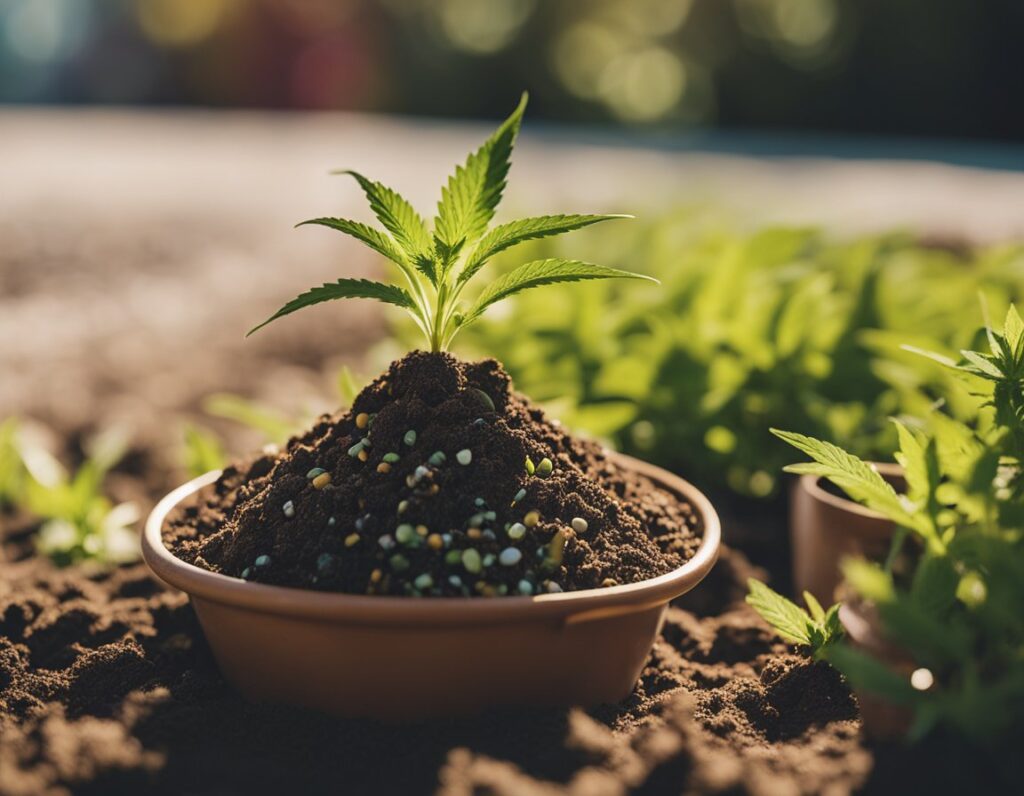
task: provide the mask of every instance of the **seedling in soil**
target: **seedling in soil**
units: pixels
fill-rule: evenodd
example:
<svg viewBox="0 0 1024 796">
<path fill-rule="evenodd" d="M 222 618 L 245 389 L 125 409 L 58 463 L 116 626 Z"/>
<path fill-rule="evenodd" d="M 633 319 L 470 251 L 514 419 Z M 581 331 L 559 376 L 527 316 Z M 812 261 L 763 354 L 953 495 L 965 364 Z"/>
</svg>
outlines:
<svg viewBox="0 0 1024 796">
<path fill-rule="evenodd" d="M 23 507 L 31 514 L 44 520 L 35 540 L 39 551 L 61 565 L 85 562 L 112 565 L 134 561 L 139 555 L 138 536 L 133 527 L 140 517 L 137 505 L 129 502 L 114 505 L 103 493 L 102 488 L 107 474 L 123 457 L 125 446 L 123 438 L 114 432 L 94 437 L 87 446 L 87 458 L 72 476 L 43 447 L 23 442 L 18 451 L 27 473 L 23 495 Z"/>
<path fill-rule="evenodd" d="M 545 238 L 628 215 L 551 215 L 522 219 L 489 227 L 504 191 L 512 152 L 527 102 L 525 93 L 517 109 L 479 149 L 457 168 L 442 191 L 432 231 L 414 208 L 397 192 L 354 171 L 341 171 L 355 179 L 365 194 L 372 211 L 386 231 L 344 218 L 317 218 L 299 223 L 328 227 L 356 238 L 395 264 L 404 278 L 405 286 L 346 277 L 310 290 L 289 302 L 248 334 L 275 320 L 307 306 L 342 298 L 368 298 L 401 307 L 410 314 L 433 352 L 447 350 L 458 331 L 479 318 L 494 303 L 525 290 L 554 283 L 613 278 L 653 279 L 639 274 L 576 260 L 553 258 L 530 261 L 491 281 L 470 303 L 462 302 L 463 290 L 495 255 L 527 240 Z"/>
<path fill-rule="evenodd" d="M 900 449 L 896 456 L 904 471 L 908 491 L 899 496 L 869 464 L 828 443 L 793 433 L 775 432 L 814 459 L 813 463 L 794 465 L 786 470 L 825 476 L 855 500 L 891 519 L 898 528 L 885 563 L 849 558 L 844 564 L 845 581 L 862 600 L 873 604 L 881 621 L 879 632 L 918 665 L 909 678 L 890 668 L 888 662 L 842 642 L 823 647 L 822 655 L 844 673 L 855 686 L 914 709 L 913 738 L 940 724 L 974 741 L 999 738 L 1014 728 L 1024 696 L 1024 631 L 1019 620 L 1024 613 L 1024 548 L 1020 530 L 1024 525 L 1024 324 L 1012 306 L 1001 331 L 986 329 L 989 352 L 962 350 L 960 361 L 921 351 L 965 378 L 976 399 L 975 414 L 964 422 L 937 411 L 921 423 L 897 422 Z M 749 601 L 786 639 L 804 642 L 799 608 L 752 581 Z M 897 571 L 893 565 L 903 547 L 910 546 L 909 571 Z"/>
<path fill-rule="evenodd" d="M 803 597 L 807 607 L 807 611 L 754 578 L 748 581 L 749 592 L 746 600 L 766 622 L 770 624 L 785 641 L 807 647 L 812 657 L 816 659 L 826 659 L 829 648 L 844 635 L 838 618 L 839 604 L 832 605 L 826 612 L 812 594 L 804 592 Z"/>
</svg>

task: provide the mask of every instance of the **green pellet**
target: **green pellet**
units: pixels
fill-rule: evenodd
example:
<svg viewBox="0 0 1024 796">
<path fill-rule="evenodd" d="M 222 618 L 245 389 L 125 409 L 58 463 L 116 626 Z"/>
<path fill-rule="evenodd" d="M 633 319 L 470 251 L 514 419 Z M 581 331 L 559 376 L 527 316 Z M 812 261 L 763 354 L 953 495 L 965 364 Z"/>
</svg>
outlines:
<svg viewBox="0 0 1024 796">
<path fill-rule="evenodd" d="M 415 578 L 414 585 L 417 589 L 423 590 L 431 588 L 434 584 L 432 576 L 428 573 L 423 573 Z"/>
<path fill-rule="evenodd" d="M 307 472 L 306 476 L 307 480 L 312 481 L 318 476 L 326 472 L 323 468 L 318 467 L 314 467 Z"/>
<path fill-rule="evenodd" d="M 412 545 L 418 543 L 418 536 L 414 528 L 411 524 L 401 524 L 396 528 L 395 537 L 398 542 L 404 545 Z"/>
<path fill-rule="evenodd" d="M 551 474 L 553 470 L 553 462 L 545 456 L 536 467 L 536 474 L 540 477 L 545 478 Z"/>
<path fill-rule="evenodd" d="M 428 462 L 429 464 L 436 467 L 444 464 L 446 460 L 446 455 L 441 451 L 436 451 L 429 457 Z"/>
<path fill-rule="evenodd" d="M 462 564 L 467 571 L 473 574 L 479 573 L 482 569 L 482 562 L 480 554 L 474 549 L 470 548 L 462 552 L 461 557 Z"/>
<path fill-rule="evenodd" d="M 389 558 L 389 563 L 392 569 L 396 572 L 401 572 L 407 570 L 409 566 L 409 562 L 407 558 L 400 554 L 395 554 Z"/>
<path fill-rule="evenodd" d="M 525 498 L 527 494 L 526 488 L 521 488 L 516 494 L 513 499 L 513 504 L 519 502 Z"/>
<path fill-rule="evenodd" d="M 272 562 L 269 556 L 264 554 L 257 557 L 254 561 L 254 566 L 259 567 L 267 566 Z"/>
<path fill-rule="evenodd" d="M 449 550 L 445 555 L 445 563 L 450 566 L 454 566 L 460 564 L 462 560 L 462 551 L 456 550 Z"/>
<path fill-rule="evenodd" d="M 523 579 L 518 582 L 517 587 L 520 594 L 525 595 L 532 595 L 533 591 L 533 585 L 527 580 Z"/>
<path fill-rule="evenodd" d="M 403 441 L 405 445 L 410 447 L 414 445 L 416 441 L 417 437 L 417 431 L 409 429 L 405 434 L 403 438 Z"/>
<path fill-rule="evenodd" d="M 363 441 L 361 440 L 350 447 L 347 452 L 349 456 L 355 458 L 363 449 Z"/>
<path fill-rule="evenodd" d="M 458 463 L 464 466 L 469 465 L 472 460 L 472 454 L 471 450 L 467 449 L 461 449 L 456 455 L 456 459 Z"/>
<path fill-rule="evenodd" d="M 534 475 L 536 469 L 534 463 L 528 456 L 525 460 L 525 467 L 526 471 L 530 476 Z"/>
<path fill-rule="evenodd" d="M 396 453 L 392 452 L 388 452 L 382 457 L 382 461 L 392 464 L 396 463 L 400 460 L 400 456 Z"/>
<path fill-rule="evenodd" d="M 508 527 L 507 534 L 510 540 L 520 540 L 526 535 L 526 526 L 521 523 L 517 522 Z"/>
</svg>

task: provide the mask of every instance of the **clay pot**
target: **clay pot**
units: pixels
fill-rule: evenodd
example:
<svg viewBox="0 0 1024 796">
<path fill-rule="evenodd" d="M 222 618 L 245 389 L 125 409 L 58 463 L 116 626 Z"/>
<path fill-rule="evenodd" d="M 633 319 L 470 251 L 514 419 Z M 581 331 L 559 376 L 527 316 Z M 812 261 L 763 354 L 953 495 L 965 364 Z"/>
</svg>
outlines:
<svg viewBox="0 0 1024 796">
<path fill-rule="evenodd" d="M 175 557 L 164 547 L 161 532 L 169 511 L 217 479 L 215 471 L 175 489 L 158 504 L 148 519 L 143 540 L 144 559 L 160 579 L 188 593 L 208 642 L 225 678 L 251 700 L 300 705 L 338 715 L 402 720 L 471 713 L 496 705 L 568 706 L 618 701 L 631 692 L 663 623 L 669 601 L 695 587 L 714 566 L 720 546 L 720 522 L 710 502 L 690 484 L 668 472 L 625 456 L 614 455 L 619 464 L 641 473 L 692 504 L 701 517 L 705 537 L 695 556 L 680 568 L 651 580 L 612 587 L 530 597 L 420 599 L 318 592 L 252 583 L 197 568 Z"/>
<path fill-rule="evenodd" d="M 797 593 L 808 591 L 824 604 L 835 602 L 835 591 L 842 579 L 839 562 L 847 556 L 861 556 L 871 560 L 883 560 L 888 553 L 894 532 L 893 522 L 849 499 L 834 494 L 824 489 L 821 476 L 803 475 L 795 482 L 791 496 L 790 521 L 794 585 Z M 906 489 L 901 468 L 894 463 L 878 463 L 874 465 L 882 476 L 899 491 Z"/>
<path fill-rule="evenodd" d="M 839 617 L 845 631 L 847 643 L 869 654 L 892 670 L 905 676 L 908 680 L 916 667 L 912 658 L 901 648 L 895 645 L 884 636 L 880 618 L 874 606 L 861 600 L 847 600 L 841 605 Z M 905 737 L 913 719 L 913 711 L 908 707 L 887 702 L 875 695 L 856 689 L 855 694 L 860 710 L 863 730 L 866 736 L 878 741 L 890 741 Z"/>
</svg>

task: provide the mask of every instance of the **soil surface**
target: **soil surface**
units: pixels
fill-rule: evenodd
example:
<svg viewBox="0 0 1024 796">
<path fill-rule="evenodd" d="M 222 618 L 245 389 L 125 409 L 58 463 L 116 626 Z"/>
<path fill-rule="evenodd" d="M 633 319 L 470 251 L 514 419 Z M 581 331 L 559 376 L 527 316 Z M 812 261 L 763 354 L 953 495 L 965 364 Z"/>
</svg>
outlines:
<svg viewBox="0 0 1024 796">
<path fill-rule="evenodd" d="M 146 793 L 843 794 L 859 789 L 899 793 L 1000 792 L 982 780 L 993 766 L 952 746 L 877 747 L 864 742 L 850 694 L 828 669 L 811 664 L 777 640 L 743 601 L 745 578 L 763 577 L 785 591 L 789 565 L 784 506 L 711 495 L 723 521 L 724 550 L 720 561 L 697 589 L 670 608 L 665 628 L 631 697 L 596 709 L 493 713 L 476 719 L 395 728 L 246 703 L 223 683 L 185 597 L 155 581 L 142 563 L 107 572 L 59 568 L 33 555 L 29 518 L 0 514 L 0 795 Z M 296 256 L 293 234 L 284 246 L 255 233 L 251 217 L 234 225 L 164 212 L 109 217 L 90 212 L 88 203 L 63 208 L 76 234 L 59 235 L 39 219 L 53 217 L 53 202 L 9 216 L 0 250 L 0 361 L 14 378 L 0 379 L 0 414 L 29 414 L 54 430 L 56 448 L 67 462 L 79 461 L 84 434 L 126 419 L 135 443 L 128 459 L 107 480 L 111 496 L 147 507 L 184 478 L 178 419 L 214 422 L 197 412 L 203 395 L 226 389 L 287 409 L 336 405 L 328 383 L 340 361 L 367 370 L 367 347 L 381 332 L 380 315 L 358 303 L 344 312 L 314 310 L 243 344 L 240 337 L 252 322 L 326 254 Z M 229 448 L 241 452 L 260 442 L 226 424 Z"/>
<path fill-rule="evenodd" d="M 450 596 L 534 594 L 611 586 L 652 578 L 678 567 L 694 554 L 701 540 L 699 518 L 691 506 L 614 463 L 601 446 L 573 438 L 524 397 L 512 391 L 509 377 L 493 359 L 469 364 L 446 354 L 415 352 L 398 361 L 357 396 L 351 410 L 337 417 L 326 417 L 277 455 L 265 455 L 246 467 L 229 467 L 198 504 L 184 507 L 165 533 L 178 557 L 207 569 L 260 582 L 351 593 Z"/>
<path fill-rule="evenodd" d="M 500 711 L 475 719 L 393 727 L 362 721 L 339 721 L 303 711 L 247 704 L 222 681 L 184 595 L 158 586 L 142 564 L 92 576 L 81 569 L 59 570 L 30 554 L 25 527 L 13 521 L 4 541 L 4 575 L 0 603 L 0 790 L 5 794 L 128 791 L 210 793 L 343 792 L 472 794 L 726 792 L 843 793 L 867 779 L 872 758 L 860 743 L 855 702 L 833 670 L 804 659 L 773 638 L 742 601 L 742 581 L 754 571 L 739 553 L 729 551 L 700 590 L 676 602 L 634 693 L 623 702 L 590 710 Z"/>
</svg>

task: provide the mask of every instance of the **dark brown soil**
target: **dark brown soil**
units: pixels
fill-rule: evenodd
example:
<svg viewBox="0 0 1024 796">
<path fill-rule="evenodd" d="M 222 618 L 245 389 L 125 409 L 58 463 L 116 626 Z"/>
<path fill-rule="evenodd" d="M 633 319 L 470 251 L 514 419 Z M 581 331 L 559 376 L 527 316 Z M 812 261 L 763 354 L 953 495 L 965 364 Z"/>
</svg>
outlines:
<svg viewBox="0 0 1024 796">
<path fill-rule="evenodd" d="M 304 711 L 246 704 L 223 683 L 184 596 L 160 587 L 141 564 L 91 578 L 79 569 L 58 570 L 29 554 L 26 526 L 7 521 L 0 595 L 0 794 L 148 792 L 209 794 L 297 792 L 491 794 L 572 793 L 846 793 L 867 779 L 872 759 L 859 740 L 856 707 L 846 687 L 831 670 L 790 653 L 742 602 L 744 578 L 756 573 L 739 553 L 728 550 L 706 584 L 670 609 L 665 628 L 631 697 L 593 710 L 497 712 L 475 719 L 397 727 L 332 719 Z"/>
<path fill-rule="evenodd" d="M 204 498 L 170 523 L 165 536 L 178 556 L 203 568 L 265 583 L 354 593 L 453 596 L 521 594 L 602 587 L 652 578 L 682 565 L 698 548 L 702 531 L 694 508 L 613 462 L 598 444 L 574 439 L 513 390 L 498 362 L 464 363 L 446 354 L 415 352 L 396 362 L 357 397 L 350 412 L 323 419 L 303 437 L 293 439 L 281 454 L 263 456 L 249 465 L 229 468 Z"/>
</svg>

